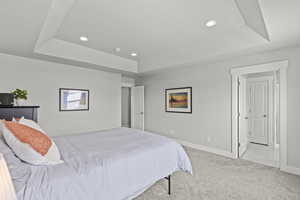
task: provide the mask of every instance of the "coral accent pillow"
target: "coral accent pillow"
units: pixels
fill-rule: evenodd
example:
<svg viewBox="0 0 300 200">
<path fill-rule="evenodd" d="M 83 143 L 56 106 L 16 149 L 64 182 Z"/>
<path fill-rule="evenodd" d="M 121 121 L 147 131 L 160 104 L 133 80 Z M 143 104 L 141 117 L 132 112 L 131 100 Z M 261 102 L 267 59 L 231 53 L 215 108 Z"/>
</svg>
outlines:
<svg viewBox="0 0 300 200">
<path fill-rule="evenodd" d="M 3 128 L 3 135 L 7 143 L 19 158 L 24 161 L 36 165 L 45 165 L 63 163 L 60 159 L 60 155 L 53 158 L 54 157 L 47 154 L 53 154 L 53 151 L 57 150 L 55 143 L 45 134 L 39 130 L 30 127 L 16 122 L 11 122 L 5 121 Z"/>
<path fill-rule="evenodd" d="M 59 151 L 55 143 L 52 140 L 52 145 L 50 149 L 47 154 L 47 158 L 50 160 L 60 160 L 61 158 L 60 152 Z M 25 125 L 38 130 L 46 135 L 48 135 L 39 125 L 39 124 L 34 121 L 29 119 L 25 119 L 23 116 L 18 122 L 21 124 Z"/>
<path fill-rule="evenodd" d="M 35 151 L 39 153 L 43 156 L 47 153 L 50 148 L 52 144 L 50 138 L 41 132 L 37 130 L 19 123 L 11 122 L 6 121 L 5 123 L 4 121 L 5 126 L 17 139 L 23 143 L 29 144 Z"/>
</svg>

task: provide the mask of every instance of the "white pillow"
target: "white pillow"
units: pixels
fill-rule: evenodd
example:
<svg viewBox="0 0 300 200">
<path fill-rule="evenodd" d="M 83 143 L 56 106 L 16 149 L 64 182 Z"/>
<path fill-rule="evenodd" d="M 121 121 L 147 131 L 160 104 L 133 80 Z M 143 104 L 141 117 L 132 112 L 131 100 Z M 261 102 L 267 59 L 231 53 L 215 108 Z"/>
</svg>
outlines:
<svg viewBox="0 0 300 200">
<path fill-rule="evenodd" d="M 3 129 L 3 135 L 7 143 L 18 157 L 22 160 L 28 163 L 35 165 L 53 165 L 63 163 L 63 161 L 59 158 L 61 157 L 57 147 L 53 140 L 49 138 L 51 141 L 51 145 L 46 154 L 44 155 L 41 154 L 34 150 L 29 144 L 21 142 L 4 124 Z M 41 130 L 35 129 L 43 133 L 44 133 L 44 131 L 40 131 Z M 38 127 L 37 123 L 35 126 Z M 34 129 L 36 128 L 30 127 Z"/>
<path fill-rule="evenodd" d="M 47 135 L 42 129 L 36 122 L 32 120 L 26 119 L 23 117 L 17 122 L 19 123 L 30 127 L 34 129 L 38 130 Z"/>
<path fill-rule="evenodd" d="M 32 120 L 26 119 L 23 117 L 19 120 L 19 123 L 30 127 L 34 129 L 38 130 L 46 135 L 48 135 L 36 122 Z M 61 158 L 60 152 L 59 151 L 56 145 L 52 139 L 52 144 L 53 144 L 51 148 L 49 150 L 47 155 L 50 160 L 60 160 Z"/>
</svg>

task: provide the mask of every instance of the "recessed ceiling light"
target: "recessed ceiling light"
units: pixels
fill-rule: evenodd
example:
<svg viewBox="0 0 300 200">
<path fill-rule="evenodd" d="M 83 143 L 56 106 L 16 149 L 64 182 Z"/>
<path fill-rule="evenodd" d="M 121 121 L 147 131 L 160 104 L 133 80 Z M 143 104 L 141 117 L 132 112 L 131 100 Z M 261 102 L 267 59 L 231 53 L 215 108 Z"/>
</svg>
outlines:
<svg viewBox="0 0 300 200">
<path fill-rule="evenodd" d="M 82 41 L 88 41 L 88 37 L 84 36 L 81 36 L 80 39 Z"/>
<path fill-rule="evenodd" d="M 131 54 L 132 57 L 136 57 L 137 55 L 138 54 L 134 52 L 132 53 Z"/>
<path fill-rule="evenodd" d="M 209 27 L 217 26 L 216 25 L 216 21 L 214 20 L 210 20 L 206 22 L 206 26 Z"/>
<path fill-rule="evenodd" d="M 119 48 L 115 48 L 116 53 L 117 52 L 120 52 L 122 50 Z"/>
</svg>

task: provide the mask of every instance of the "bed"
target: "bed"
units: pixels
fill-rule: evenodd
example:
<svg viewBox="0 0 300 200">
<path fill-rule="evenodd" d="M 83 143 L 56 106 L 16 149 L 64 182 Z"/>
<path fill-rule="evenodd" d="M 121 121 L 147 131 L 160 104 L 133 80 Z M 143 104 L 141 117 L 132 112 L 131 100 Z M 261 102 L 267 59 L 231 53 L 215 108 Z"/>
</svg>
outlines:
<svg viewBox="0 0 300 200">
<path fill-rule="evenodd" d="M 50 166 L 33 166 L 20 161 L 10 151 L 5 145 L 4 140 L 0 141 L 0 151 L 6 158 L 13 180 L 16 189 L 18 200 L 103 200 L 125 200 L 135 198 L 159 180 L 169 176 L 173 173 L 179 170 L 192 174 L 192 169 L 190 161 L 182 146 L 170 139 L 159 135 L 134 129 L 124 128 L 111 129 L 113 130 L 84 133 L 78 135 L 53 137 L 61 153 L 64 163 Z"/>
</svg>

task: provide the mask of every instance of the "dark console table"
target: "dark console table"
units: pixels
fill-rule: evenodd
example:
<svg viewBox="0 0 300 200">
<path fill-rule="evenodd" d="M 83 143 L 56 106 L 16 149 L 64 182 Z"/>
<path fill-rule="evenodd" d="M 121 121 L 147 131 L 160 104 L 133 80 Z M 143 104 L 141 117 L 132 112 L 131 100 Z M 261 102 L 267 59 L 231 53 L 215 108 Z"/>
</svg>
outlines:
<svg viewBox="0 0 300 200">
<path fill-rule="evenodd" d="M 37 123 L 38 119 L 38 108 L 41 106 L 1 106 L 0 109 L 0 119 L 11 120 L 12 120 L 13 117 L 18 118 L 25 117 L 26 119 L 30 119 L 36 121 Z"/>
</svg>

